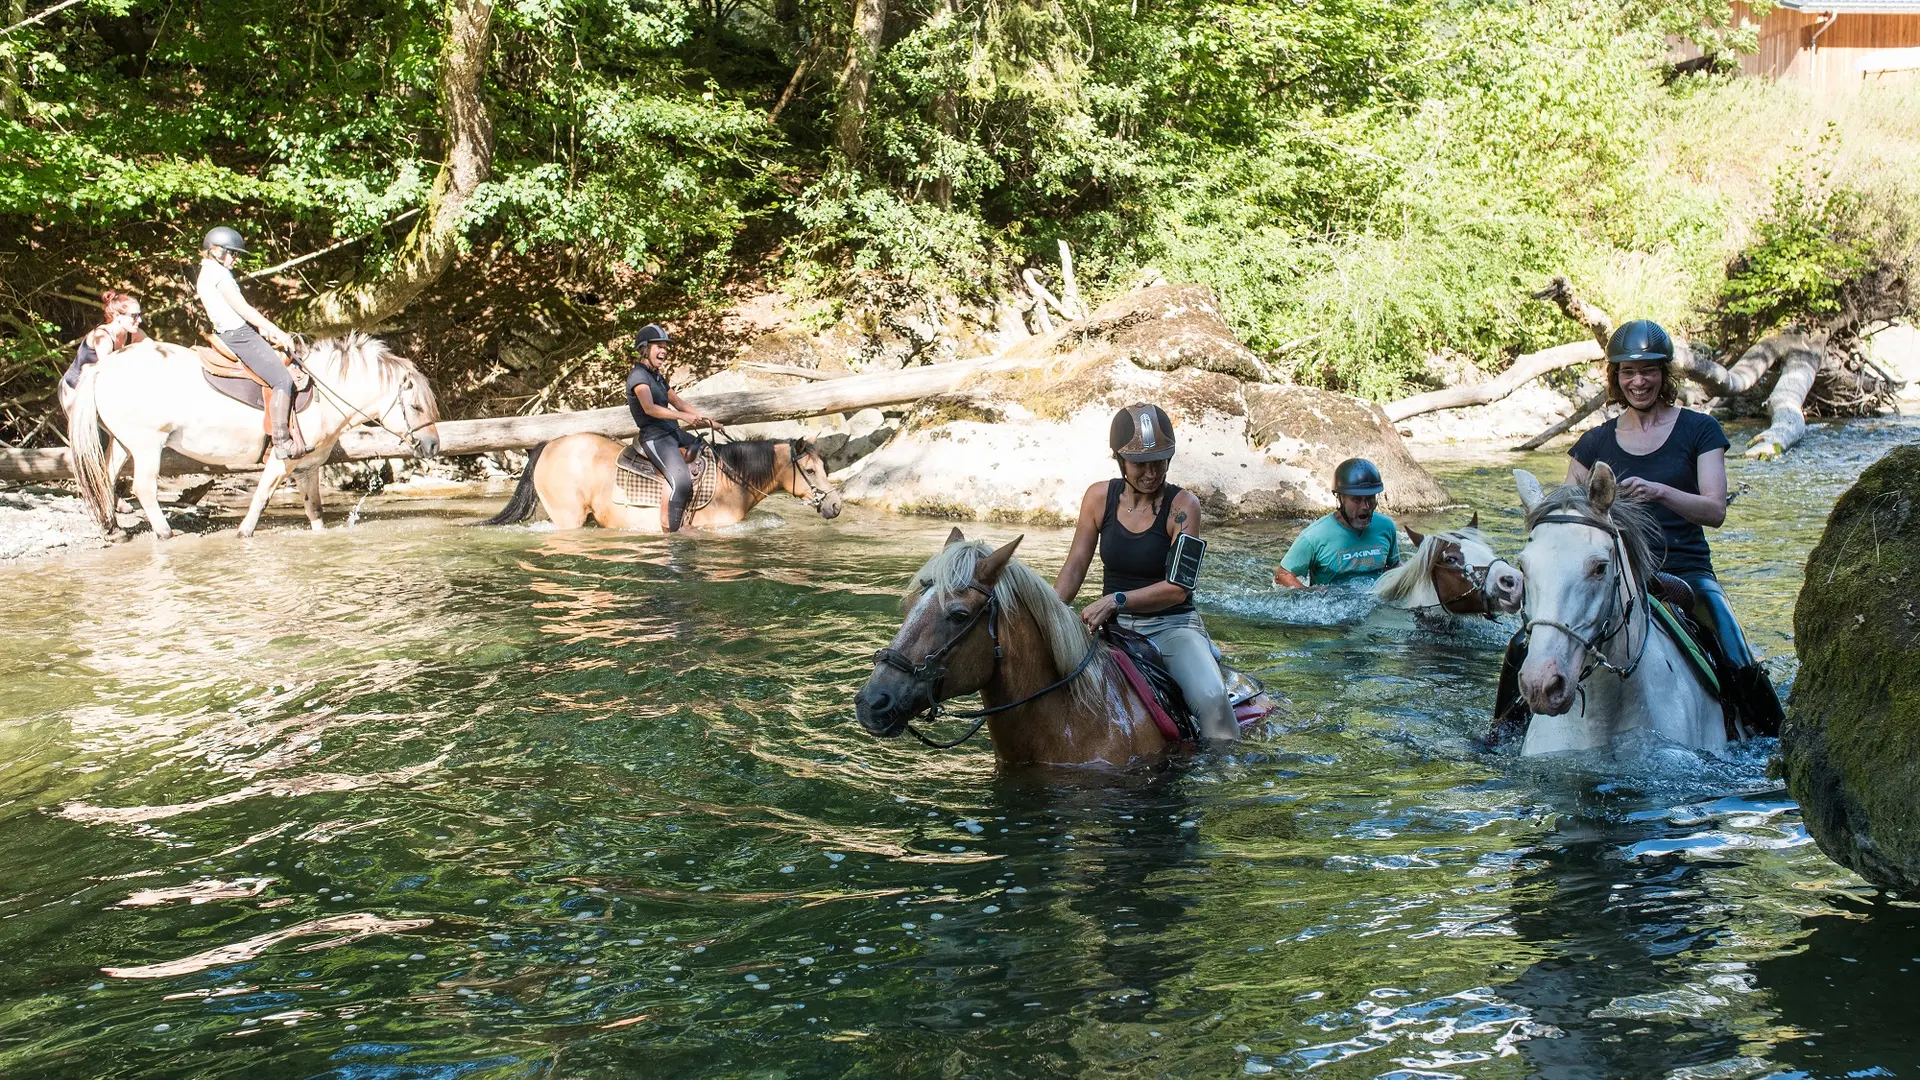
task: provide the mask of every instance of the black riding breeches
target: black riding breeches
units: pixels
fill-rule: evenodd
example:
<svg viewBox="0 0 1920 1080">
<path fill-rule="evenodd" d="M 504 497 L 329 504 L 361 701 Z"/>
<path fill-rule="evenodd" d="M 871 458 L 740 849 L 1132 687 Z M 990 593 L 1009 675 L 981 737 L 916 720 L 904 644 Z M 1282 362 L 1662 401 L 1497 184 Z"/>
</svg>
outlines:
<svg viewBox="0 0 1920 1080">
<path fill-rule="evenodd" d="M 1726 664 L 1733 668 L 1745 668 L 1757 662 L 1752 650 L 1736 620 L 1723 590 L 1713 575 L 1706 573 L 1681 575 L 1694 591 L 1694 604 L 1690 614 L 1715 642 Z"/>
<path fill-rule="evenodd" d="M 1724 697 L 1731 701 L 1739 714 L 1757 734 L 1778 735 L 1784 714 L 1777 692 L 1744 635 L 1716 578 L 1710 572 L 1691 575 L 1682 575 L 1693 590 L 1695 599 L 1691 614 L 1712 643 Z"/>
<path fill-rule="evenodd" d="M 293 375 L 278 352 L 250 325 L 222 332 L 218 335 L 246 367 L 269 386 L 273 393 L 271 422 L 275 439 L 285 438 L 288 434 L 295 394 Z"/>
<path fill-rule="evenodd" d="M 667 505 L 667 531 L 674 532 L 680 531 L 685 511 L 692 495 L 693 481 L 680 449 L 698 444 L 698 439 L 684 431 L 658 435 L 639 441 L 640 448 L 669 485 L 669 497 Z"/>
</svg>

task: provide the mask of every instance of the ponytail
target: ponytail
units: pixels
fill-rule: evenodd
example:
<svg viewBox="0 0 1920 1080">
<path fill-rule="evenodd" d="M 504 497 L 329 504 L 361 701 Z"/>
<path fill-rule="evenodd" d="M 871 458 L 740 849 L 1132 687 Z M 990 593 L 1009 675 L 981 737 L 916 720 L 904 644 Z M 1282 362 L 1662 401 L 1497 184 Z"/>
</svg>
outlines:
<svg viewBox="0 0 1920 1080">
<path fill-rule="evenodd" d="M 102 291 L 103 316 L 109 321 L 119 315 L 137 311 L 140 307 L 138 299 L 128 294 L 109 289 Z"/>
</svg>

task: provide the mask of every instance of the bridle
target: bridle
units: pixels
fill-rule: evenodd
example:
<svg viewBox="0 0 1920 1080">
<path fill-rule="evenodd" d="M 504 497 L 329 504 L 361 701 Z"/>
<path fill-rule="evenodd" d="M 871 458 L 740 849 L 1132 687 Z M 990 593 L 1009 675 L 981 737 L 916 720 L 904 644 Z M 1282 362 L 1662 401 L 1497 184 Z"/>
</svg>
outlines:
<svg viewBox="0 0 1920 1080">
<path fill-rule="evenodd" d="M 931 739 L 914 726 L 914 719 L 937 720 L 943 715 L 942 702 L 935 694 L 935 686 L 948 675 L 943 659 L 963 643 L 984 619 L 993 649 L 993 669 L 985 683 L 991 683 L 998 673 L 1003 651 L 998 635 L 999 601 L 991 590 L 975 582 L 969 582 L 965 588 L 982 594 L 987 600 L 948 641 L 916 664 L 910 658 L 890 647 L 879 650 L 874 656 L 876 666 L 884 665 L 901 672 L 924 687 L 926 705 L 915 710 L 908 718 L 906 729 L 923 744 L 931 748 L 944 749 L 959 746 L 975 736 L 991 716 L 1029 703 L 1069 684 L 1086 670 L 1098 651 L 1098 644 L 1090 641 L 1082 659 L 1071 673 L 1041 689 L 1012 702 L 980 709 L 943 712 L 949 717 L 975 720 L 965 733 L 955 740 L 942 742 Z"/>
<path fill-rule="evenodd" d="M 1650 635 L 1651 606 L 1639 599 L 1628 583 L 1629 562 L 1624 553 L 1624 543 L 1618 529 L 1612 522 L 1575 514 L 1551 513 L 1542 517 L 1529 528 L 1542 524 L 1573 524 L 1586 526 L 1606 533 L 1612 540 L 1609 561 L 1616 567 L 1620 588 L 1608 596 L 1608 610 L 1599 621 L 1600 631 L 1590 638 L 1570 626 L 1550 620 L 1524 617 L 1520 633 L 1527 636 L 1537 625 L 1559 630 L 1580 645 L 1587 660 L 1578 679 L 1583 682 L 1597 667 L 1607 669 L 1624 681 L 1631 678 L 1645 655 Z M 1636 605 L 1642 610 L 1642 642 L 1632 661 L 1623 667 L 1615 664 L 1604 654 L 1603 648 L 1626 628 Z M 1626 597 L 1624 606 L 1618 612 L 1617 623 L 1611 609 L 1617 606 L 1622 593 Z"/>
<path fill-rule="evenodd" d="M 310 351 L 304 338 L 296 335 L 297 346 L 295 355 L 300 361 L 314 387 L 351 418 L 357 417 L 396 437 L 417 457 L 422 455 L 422 447 L 418 440 L 412 414 L 413 408 L 405 402 L 405 396 L 413 387 L 414 375 L 403 373 L 392 401 L 376 415 L 370 414 L 350 402 L 323 381 L 304 361 Z M 396 405 L 400 406 L 404 429 L 398 432 L 383 419 Z"/>
<path fill-rule="evenodd" d="M 809 448 L 802 438 L 787 439 L 791 470 L 799 476 L 808 489 L 809 495 L 800 500 L 816 512 L 832 491 L 831 487 L 823 488 L 815 484 L 808 472 L 801 464 L 801 457 Z M 746 488 L 758 499 L 764 499 L 774 493 L 774 488 L 761 489 L 747 480 L 746 476 L 736 473 L 729 467 L 727 470 L 741 486 Z M 702 440 L 708 442 L 709 446 L 714 446 L 711 440 Z M 716 461 L 719 460 L 716 446 Z"/>
<path fill-rule="evenodd" d="M 1494 564 L 1502 560 L 1497 559 L 1482 566 L 1447 564 L 1461 575 L 1467 586 L 1462 592 L 1450 597 L 1440 597 L 1433 605 L 1423 605 L 1421 609 L 1438 608 L 1455 615 L 1480 615 L 1490 620 L 1497 619 L 1497 612 L 1486 592 L 1487 580 Z M 1463 610 L 1453 606 L 1470 597 L 1478 597 L 1477 606 Z M 1446 540 L 1446 544 L 1458 550 L 1459 546 L 1456 541 Z M 1438 580 L 1435 576 L 1435 592 L 1438 597 Z"/>
</svg>

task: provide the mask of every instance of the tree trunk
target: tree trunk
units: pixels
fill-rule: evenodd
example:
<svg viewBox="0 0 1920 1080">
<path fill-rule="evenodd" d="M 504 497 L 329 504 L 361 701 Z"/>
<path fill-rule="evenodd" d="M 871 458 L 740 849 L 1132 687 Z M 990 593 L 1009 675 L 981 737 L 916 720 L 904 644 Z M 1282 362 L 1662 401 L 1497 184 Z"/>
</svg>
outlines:
<svg viewBox="0 0 1920 1080">
<path fill-rule="evenodd" d="M 852 0 L 852 21 L 846 61 L 841 74 L 841 91 L 836 128 L 836 142 L 841 153 L 851 162 L 860 162 L 864 152 L 864 138 L 873 67 L 878 57 L 885 32 L 886 0 Z"/>
<path fill-rule="evenodd" d="M 1517 452 L 1527 452 L 1535 450 L 1562 434 L 1605 405 L 1607 396 L 1606 390 L 1602 390 L 1581 403 L 1570 415 L 1552 425 L 1539 434 L 1513 448 Z"/>
<path fill-rule="evenodd" d="M 490 33 L 493 0 L 446 0 L 447 34 L 440 56 L 441 107 L 445 126 L 445 156 L 423 213 L 407 238 L 391 270 L 373 280 L 350 284 L 314 298 L 308 308 L 306 329 L 310 332 L 371 327 L 399 312 L 441 276 L 458 255 L 464 236 L 463 220 L 469 200 L 490 174 L 493 151 L 493 129 L 480 92 L 491 52 Z"/>
<path fill-rule="evenodd" d="M 1745 456 L 1753 458 L 1773 458 L 1795 445 L 1804 434 L 1806 427 L 1803 410 L 1804 401 L 1825 358 L 1825 337 L 1790 331 L 1764 340 L 1756 348 L 1774 343 L 1773 351 L 1781 357 L 1782 369 L 1774 388 L 1766 401 L 1772 424 L 1767 429 L 1754 438 L 1745 452 Z"/>
<path fill-rule="evenodd" d="M 19 42 L 9 43 L 5 57 L 0 62 L 0 116 L 18 120 L 22 112 L 22 105 L 17 50 L 20 46 Z M 26 18 L 26 0 L 8 0 L 5 24 L 10 27 L 20 23 Z"/>
<path fill-rule="evenodd" d="M 1475 386 L 1460 386 L 1417 395 L 1381 406 L 1389 419 L 1395 423 L 1424 413 L 1491 403 L 1507 397 L 1521 386 L 1549 372 L 1603 358 L 1605 353 L 1600 347 L 1585 341 L 1566 344 L 1516 358 L 1511 367 L 1496 378 Z"/>
</svg>

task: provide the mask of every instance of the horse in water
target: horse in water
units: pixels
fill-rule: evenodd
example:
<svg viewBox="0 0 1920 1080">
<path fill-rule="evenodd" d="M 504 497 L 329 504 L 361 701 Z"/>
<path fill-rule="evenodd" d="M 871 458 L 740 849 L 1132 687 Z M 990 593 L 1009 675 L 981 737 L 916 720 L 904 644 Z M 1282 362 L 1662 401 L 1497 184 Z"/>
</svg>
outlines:
<svg viewBox="0 0 1920 1080">
<path fill-rule="evenodd" d="M 313 343 L 299 359 L 312 378 L 311 401 L 292 416 L 309 451 L 294 461 L 263 455 L 263 412 L 216 389 L 203 376 L 203 360 L 197 349 L 149 340 L 120 349 L 88 368 L 75 391 L 68 419 L 74 471 L 83 500 L 109 536 L 117 533 L 115 483 L 129 458 L 133 465 L 133 492 L 159 539 L 173 535 L 158 501 L 157 482 L 162 453 L 168 448 L 197 461 L 232 468 L 262 465 L 262 476 L 240 529 L 241 536 L 252 535 L 272 491 L 292 471 L 313 530 L 323 529 L 320 468 L 346 429 L 372 423 L 411 443 L 423 458 L 437 454 L 437 403 L 428 380 L 411 361 L 389 351 L 377 338 L 354 333 Z M 111 452 L 101 443 L 102 426 L 110 437 Z"/>
<path fill-rule="evenodd" d="M 857 720 L 872 734 L 890 739 L 907 730 L 912 720 L 948 699 L 978 692 L 987 711 L 986 727 L 1000 765 L 1119 765 L 1162 754 L 1176 744 L 1166 737 L 1102 645 L 1089 637 L 1077 613 L 1057 597 L 1048 581 L 1013 558 L 1021 537 L 994 551 L 981 541 L 967 541 L 956 527 L 942 550 L 915 574 L 904 600 L 906 619 L 889 647 L 876 656 L 874 672 L 855 698 Z"/>
<path fill-rule="evenodd" d="M 1653 615 L 1647 591 L 1653 568 L 1650 543 L 1657 530 L 1649 511 L 1636 502 L 1618 499 L 1613 471 L 1604 462 L 1596 465 L 1585 487 L 1567 484 L 1548 493 L 1530 472 L 1515 470 L 1529 538 L 1517 561 L 1525 576 L 1523 634 L 1528 652 L 1518 674 L 1518 690 L 1533 714 L 1521 751 L 1525 755 L 1605 748 L 1635 730 L 1646 729 L 1682 745 L 1719 752 L 1727 741 L 1721 704 L 1696 675 L 1682 648 Z"/>
<path fill-rule="evenodd" d="M 1423 535 L 1410 526 L 1405 529 L 1416 548 L 1411 559 L 1382 575 L 1375 583 L 1373 592 L 1382 602 L 1420 614 L 1445 618 L 1481 616 L 1488 619 L 1520 610 L 1524 586 L 1523 574 L 1497 555 L 1479 529 L 1477 511 L 1464 528 Z"/>
<path fill-rule="evenodd" d="M 618 496 L 616 464 L 626 444 L 594 433 L 576 433 L 535 446 L 506 508 L 483 524 L 504 525 L 526 521 L 540 506 L 559 529 L 581 528 L 590 517 L 605 528 L 642 532 L 662 532 L 659 505 L 631 505 Z M 824 461 L 812 443 L 798 440 L 752 440 L 718 444 L 712 448 L 719 473 L 709 502 L 697 508 L 690 506 L 683 521 L 688 527 L 709 529 L 740 523 L 765 498 L 780 491 L 810 503 L 825 520 L 837 517 L 842 508 L 842 497 L 829 481 Z"/>
</svg>

